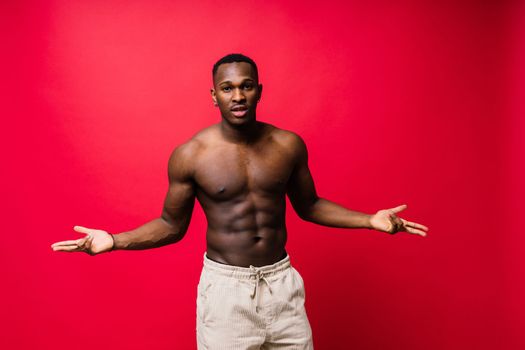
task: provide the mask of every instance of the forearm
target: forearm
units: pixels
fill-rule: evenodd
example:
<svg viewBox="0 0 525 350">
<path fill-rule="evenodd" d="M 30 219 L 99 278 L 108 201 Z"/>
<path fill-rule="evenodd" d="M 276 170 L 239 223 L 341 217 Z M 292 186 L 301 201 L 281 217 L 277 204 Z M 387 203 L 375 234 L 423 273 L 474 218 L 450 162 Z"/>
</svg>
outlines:
<svg viewBox="0 0 525 350">
<path fill-rule="evenodd" d="M 125 250 L 140 250 L 160 247 L 166 245 L 179 241 L 184 236 L 165 220 L 161 218 L 157 218 L 133 230 L 112 235 L 115 241 L 114 250 L 118 249 Z"/>
<path fill-rule="evenodd" d="M 372 228 L 370 221 L 371 215 L 347 209 L 335 203 L 323 198 L 319 198 L 313 202 L 305 212 L 300 216 L 305 220 L 318 224 L 326 226 L 342 228 Z"/>
</svg>

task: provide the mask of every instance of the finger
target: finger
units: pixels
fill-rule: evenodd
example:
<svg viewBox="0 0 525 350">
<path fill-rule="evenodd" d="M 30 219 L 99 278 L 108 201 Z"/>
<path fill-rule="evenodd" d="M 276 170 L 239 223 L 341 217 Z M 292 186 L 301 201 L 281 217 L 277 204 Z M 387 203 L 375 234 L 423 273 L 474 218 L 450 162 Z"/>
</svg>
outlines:
<svg viewBox="0 0 525 350">
<path fill-rule="evenodd" d="M 69 251 L 67 252 L 81 251 L 85 250 L 86 245 L 91 246 L 91 243 L 94 237 L 88 234 L 85 237 L 81 239 L 64 241 L 55 243 L 51 246 L 54 251 Z"/>
<path fill-rule="evenodd" d="M 415 234 L 425 237 L 427 234 L 427 233 L 421 230 L 409 227 L 407 227 L 406 230 L 408 233 Z"/>
<path fill-rule="evenodd" d="M 57 246 L 71 245 L 75 245 L 79 243 L 80 241 L 80 239 L 76 239 L 78 240 L 71 240 L 56 242 L 51 245 L 52 247 Z"/>
<path fill-rule="evenodd" d="M 394 226 L 394 231 L 396 232 L 405 230 L 404 229 L 404 224 L 401 218 L 397 217 L 395 214 L 391 213 L 390 215 L 389 213 L 390 219 L 390 220 Z"/>
<path fill-rule="evenodd" d="M 87 242 L 89 242 L 89 240 L 90 240 L 92 236 L 90 235 L 86 235 L 86 237 L 80 239 L 80 243 L 79 241 L 78 246 L 82 248 L 86 246 Z"/>
<path fill-rule="evenodd" d="M 404 220 L 406 221 L 405 225 L 408 226 L 420 229 L 426 231 L 428 231 L 428 227 L 424 226 L 424 225 L 413 222 L 411 222 Z"/>
<path fill-rule="evenodd" d="M 85 250 L 85 246 L 87 241 L 89 240 L 91 236 L 87 235 L 86 237 L 78 240 L 73 244 L 66 245 L 60 246 L 58 247 L 65 248 L 72 248 L 75 249 L 71 251 L 81 251 Z"/>
<path fill-rule="evenodd" d="M 74 226 L 73 228 L 76 232 L 88 234 L 92 232 L 92 229 L 87 228 L 82 226 Z"/>
<path fill-rule="evenodd" d="M 54 251 L 74 252 L 80 251 L 79 247 L 75 245 L 76 246 L 62 246 L 53 248 Z"/>
<path fill-rule="evenodd" d="M 391 228 L 390 233 L 395 233 L 403 230 L 403 224 L 399 218 L 393 213 L 389 213 L 389 221 L 391 224 Z"/>
<path fill-rule="evenodd" d="M 401 211 L 406 209 L 407 207 L 407 205 L 405 204 L 398 206 L 394 208 L 388 209 L 391 211 L 395 213 L 397 213 Z"/>
<path fill-rule="evenodd" d="M 85 249 L 90 250 L 90 248 L 92 244 L 93 240 L 93 236 L 87 236 L 89 237 L 86 241 L 85 246 L 84 244 Z"/>
</svg>

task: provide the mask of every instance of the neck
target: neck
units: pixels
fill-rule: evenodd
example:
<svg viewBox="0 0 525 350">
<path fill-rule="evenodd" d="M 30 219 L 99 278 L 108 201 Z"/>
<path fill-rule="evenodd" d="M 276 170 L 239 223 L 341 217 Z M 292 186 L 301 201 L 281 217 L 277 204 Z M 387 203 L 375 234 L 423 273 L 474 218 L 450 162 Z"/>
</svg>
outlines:
<svg viewBox="0 0 525 350">
<path fill-rule="evenodd" d="M 255 120 L 248 124 L 236 126 L 229 123 L 223 119 L 220 124 L 221 134 L 222 132 L 223 137 L 229 141 L 236 143 L 251 143 L 257 140 L 260 135 L 263 128 L 263 124 Z"/>
</svg>

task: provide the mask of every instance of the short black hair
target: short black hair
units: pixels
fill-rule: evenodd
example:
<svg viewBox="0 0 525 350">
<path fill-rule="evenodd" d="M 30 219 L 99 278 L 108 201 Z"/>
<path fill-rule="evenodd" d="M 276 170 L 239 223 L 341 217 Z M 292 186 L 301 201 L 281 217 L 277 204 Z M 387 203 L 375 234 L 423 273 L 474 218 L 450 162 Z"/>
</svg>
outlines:
<svg viewBox="0 0 525 350">
<path fill-rule="evenodd" d="M 218 60 L 214 65 L 212 71 L 212 77 L 214 77 L 217 71 L 219 66 L 222 64 L 237 62 L 245 62 L 250 64 L 254 68 L 257 79 L 258 79 L 258 71 L 256 63 L 250 58 L 242 54 L 237 53 L 233 53 L 225 56 Z"/>
</svg>

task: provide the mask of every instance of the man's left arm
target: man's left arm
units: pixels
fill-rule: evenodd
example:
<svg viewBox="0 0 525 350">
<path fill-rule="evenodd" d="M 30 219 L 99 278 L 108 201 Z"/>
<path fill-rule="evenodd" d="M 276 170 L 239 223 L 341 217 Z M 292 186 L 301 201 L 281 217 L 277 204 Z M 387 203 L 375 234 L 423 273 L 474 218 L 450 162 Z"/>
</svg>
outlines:
<svg viewBox="0 0 525 350">
<path fill-rule="evenodd" d="M 380 210 L 375 214 L 371 215 L 347 209 L 333 202 L 318 196 L 315 187 L 308 165 L 308 157 L 306 145 L 300 137 L 295 136 L 292 147 L 295 155 L 295 165 L 288 184 L 287 194 L 294 209 L 299 216 L 304 220 L 326 226 L 344 228 L 365 228 L 372 229 L 392 234 L 402 231 L 423 236 L 426 236 L 427 227 L 423 225 L 408 221 L 398 217 L 397 213 L 407 208 L 405 204 L 394 208 Z"/>
</svg>

